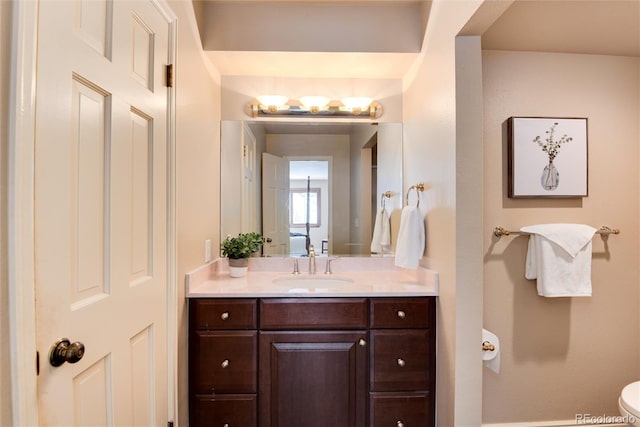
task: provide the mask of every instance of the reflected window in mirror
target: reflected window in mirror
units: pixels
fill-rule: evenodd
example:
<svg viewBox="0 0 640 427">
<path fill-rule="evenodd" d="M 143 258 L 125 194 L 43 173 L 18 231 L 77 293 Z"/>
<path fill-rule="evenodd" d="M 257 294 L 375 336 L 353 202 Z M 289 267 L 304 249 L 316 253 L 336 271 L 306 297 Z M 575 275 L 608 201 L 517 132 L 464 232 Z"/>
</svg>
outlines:
<svg viewBox="0 0 640 427">
<path fill-rule="evenodd" d="M 312 188 L 308 191 L 305 189 L 298 189 L 292 188 L 290 191 L 290 225 L 292 228 L 305 227 L 308 221 L 310 227 L 321 227 L 321 207 L 320 198 L 321 188 Z"/>
</svg>

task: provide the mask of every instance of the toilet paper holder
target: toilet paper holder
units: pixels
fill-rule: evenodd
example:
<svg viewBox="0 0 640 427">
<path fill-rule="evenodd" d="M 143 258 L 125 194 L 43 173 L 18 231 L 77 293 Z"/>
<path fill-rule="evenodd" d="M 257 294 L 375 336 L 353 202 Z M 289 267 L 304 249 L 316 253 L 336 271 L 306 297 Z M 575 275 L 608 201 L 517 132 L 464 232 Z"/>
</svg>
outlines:
<svg viewBox="0 0 640 427">
<path fill-rule="evenodd" d="M 495 345 L 488 341 L 483 341 L 482 344 L 482 350 L 485 351 L 494 351 L 495 349 Z"/>
</svg>

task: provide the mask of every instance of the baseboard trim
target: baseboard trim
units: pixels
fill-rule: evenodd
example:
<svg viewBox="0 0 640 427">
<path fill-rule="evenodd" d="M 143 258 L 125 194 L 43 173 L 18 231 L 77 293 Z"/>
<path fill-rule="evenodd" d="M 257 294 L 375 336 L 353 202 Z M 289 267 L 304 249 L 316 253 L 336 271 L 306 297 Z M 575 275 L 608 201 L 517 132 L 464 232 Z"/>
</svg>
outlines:
<svg viewBox="0 0 640 427">
<path fill-rule="evenodd" d="M 574 419 L 568 420 L 547 421 L 531 422 L 505 423 L 483 423 L 481 427 L 570 427 L 581 426 L 604 427 L 629 427 L 629 424 L 621 423 L 597 423 L 597 424 L 585 422 L 579 422 Z M 615 416 L 611 418 L 615 420 Z M 597 419 L 599 417 L 593 417 Z"/>
</svg>

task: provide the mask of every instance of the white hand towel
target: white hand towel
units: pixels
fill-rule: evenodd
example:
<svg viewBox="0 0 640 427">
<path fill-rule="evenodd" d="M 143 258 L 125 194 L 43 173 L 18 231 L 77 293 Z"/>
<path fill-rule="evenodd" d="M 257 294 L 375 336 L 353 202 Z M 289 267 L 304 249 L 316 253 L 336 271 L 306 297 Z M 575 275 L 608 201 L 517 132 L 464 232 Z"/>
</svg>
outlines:
<svg viewBox="0 0 640 427">
<path fill-rule="evenodd" d="M 391 242 L 391 231 L 390 218 L 386 210 L 387 209 L 382 209 L 382 218 L 381 223 L 382 229 L 380 239 L 380 244 L 384 252 L 390 250 Z"/>
<path fill-rule="evenodd" d="M 372 253 L 382 253 L 390 244 L 390 222 L 388 214 L 384 208 L 377 212 L 374 225 L 374 229 L 370 249 Z"/>
<path fill-rule="evenodd" d="M 424 253 L 425 237 L 424 221 L 421 212 L 417 206 L 405 206 L 402 211 L 395 254 L 395 265 L 399 267 L 411 269 L 417 269 L 419 265 L 419 261 L 422 257 Z"/>
<path fill-rule="evenodd" d="M 596 229 L 587 225 L 575 224 L 543 224 L 521 228 L 521 231 L 531 233 L 526 260 L 525 277 L 530 280 L 537 279 L 537 289 L 540 296 L 550 297 L 592 296 L 591 276 L 591 260 L 592 238 Z"/>
</svg>

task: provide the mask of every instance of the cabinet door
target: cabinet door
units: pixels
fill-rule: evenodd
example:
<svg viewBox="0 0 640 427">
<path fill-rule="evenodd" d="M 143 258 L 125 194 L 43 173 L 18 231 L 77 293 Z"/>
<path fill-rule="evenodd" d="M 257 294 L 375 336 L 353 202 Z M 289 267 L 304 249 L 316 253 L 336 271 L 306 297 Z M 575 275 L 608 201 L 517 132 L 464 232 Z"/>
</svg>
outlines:
<svg viewBox="0 0 640 427">
<path fill-rule="evenodd" d="M 260 347 L 259 372 L 260 379 L 259 398 L 259 408 L 261 427 L 325 427 L 330 426 L 353 427 L 365 427 L 367 391 L 367 357 L 368 351 L 365 331 L 323 332 L 309 332 L 261 332 L 259 338 Z"/>
</svg>

